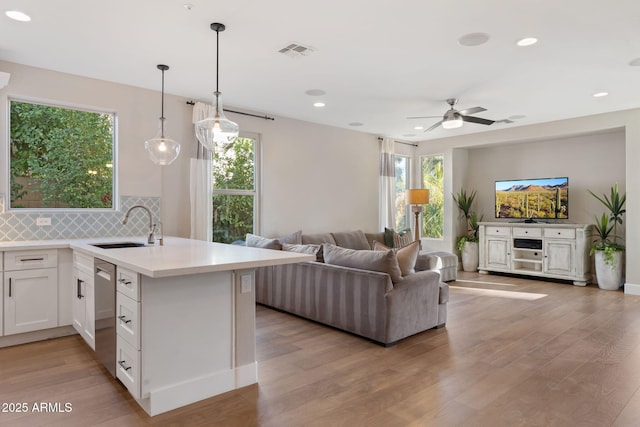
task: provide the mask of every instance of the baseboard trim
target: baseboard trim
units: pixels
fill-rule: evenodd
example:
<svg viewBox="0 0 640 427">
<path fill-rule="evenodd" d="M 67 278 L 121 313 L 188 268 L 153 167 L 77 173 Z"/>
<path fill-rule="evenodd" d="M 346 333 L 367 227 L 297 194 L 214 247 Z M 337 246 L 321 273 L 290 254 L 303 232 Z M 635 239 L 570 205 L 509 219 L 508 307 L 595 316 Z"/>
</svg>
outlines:
<svg viewBox="0 0 640 427">
<path fill-rule="evenodd" d="M 640 285 L 638 284 L 625 283 L 624 288 L 624 292 L 625 294 L 634 295 L 639 295 L 640 297 Z"/>
</svg>

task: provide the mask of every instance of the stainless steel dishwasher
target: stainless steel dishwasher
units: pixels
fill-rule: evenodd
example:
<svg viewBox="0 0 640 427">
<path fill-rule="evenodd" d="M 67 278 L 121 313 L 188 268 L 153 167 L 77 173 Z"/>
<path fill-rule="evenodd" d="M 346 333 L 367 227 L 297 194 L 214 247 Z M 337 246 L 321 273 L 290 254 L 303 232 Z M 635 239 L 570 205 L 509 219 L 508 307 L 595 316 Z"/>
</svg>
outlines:
<svg viewBox="0 0 640 427">
<path fill-rule="evenodd" d="M 115 318 L 116 306 L 116 266 L 101 259 L 95 258 L 94 262 L 95 306 L 95 349 L 97 357 L 110 373 L 115 377 L 116 369 L 116 322 Z"/>
</svg>

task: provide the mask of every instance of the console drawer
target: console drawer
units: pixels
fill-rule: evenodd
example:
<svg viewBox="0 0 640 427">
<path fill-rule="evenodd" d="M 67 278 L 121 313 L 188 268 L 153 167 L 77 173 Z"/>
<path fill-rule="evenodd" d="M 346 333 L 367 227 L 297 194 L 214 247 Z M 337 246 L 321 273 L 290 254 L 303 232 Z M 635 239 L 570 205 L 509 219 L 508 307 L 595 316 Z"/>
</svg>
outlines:
<svg viewBox="0 0 640 427">
<path fill-rule="evenodd" d="M 123 339 L 126 341 L 136 350 L 140 350 L 140 303 L 135 301 L 119 292 L 117 292 L 116 299 L 116 329 L 118 337 Z"/>
<path fill-rule="evenodd" d="M 541 237 L 542 235 L 542 231 L 540 228 L 528 227 L 514 227 L 513 230 L 513 236 L 516 237 Z"/>
<path fill-rule="evenodd" d="M 8 251 L 4 252 L 4 271 L 27 270 L 45 268 L 53 268 L 57 267 L 57 249 L 48 249 L 46 250 Z"/>
<path fill-rule="evenodd" d="M 544 237 L 549 238 L 573 239 L 575 239 L 576 235 L 575 233 L 575 229 L 569 228 L 544 228 Z"/>
<path fill-rule="evenodd" d="M 506 237 L 510 236 L 511 227 L 491 226 L 486 226 L 485 233 L 488 235 L 498 236 L 502 236 Z"/>
<path fill-rule="evenodd" d="M 141 394 L 141 389 L 140 380 L 141 376 L 140 365 L 141 361 L 140 356 L 140 351 L 133 349 L 123 338 L 119 336 L 117 337 L 116 364 L 116 376 L 127 388 L 134 398 L 139 399 Z"/>
<path fill-rule="evenodd" d="M 123 294 L 136 301 L 140 301 L 139 278 L 138 273 L 132 271 L 122 267 L 118 267 L 116 277 L 117 275 L 117 291 Z"/>
</svg>

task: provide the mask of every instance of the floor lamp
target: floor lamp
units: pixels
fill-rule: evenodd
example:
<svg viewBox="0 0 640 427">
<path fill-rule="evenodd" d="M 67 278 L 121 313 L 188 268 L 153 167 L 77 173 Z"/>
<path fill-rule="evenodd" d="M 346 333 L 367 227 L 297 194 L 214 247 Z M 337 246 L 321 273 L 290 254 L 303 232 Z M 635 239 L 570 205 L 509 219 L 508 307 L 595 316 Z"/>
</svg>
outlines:
<svg viewBox="0 0 640 427">
<path fill-rule="evenodd" d="M 407 205 L 412 205 L 412 211 L 415 215 L 415 226 L 414 224 L 415 241 L 418 241 L 420 249 L 422 249 L 420 240 L 420 236 L 419 217 L 424 208 L 423 205 L 429 204 L 429 189 L 410 189 L 406 191 L 406 201 Z"/>
</svg>

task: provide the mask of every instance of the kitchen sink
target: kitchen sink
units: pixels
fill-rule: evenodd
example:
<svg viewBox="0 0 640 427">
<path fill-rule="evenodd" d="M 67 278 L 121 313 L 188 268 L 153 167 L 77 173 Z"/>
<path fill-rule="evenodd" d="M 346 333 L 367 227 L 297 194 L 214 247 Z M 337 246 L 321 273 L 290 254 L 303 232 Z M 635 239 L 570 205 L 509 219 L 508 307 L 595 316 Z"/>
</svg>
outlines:
<svg viewBox="0 0 640 427">
<path fill-rule="evenodd" d="M 90 244 L 93 246 L 104 249 L 113 249 L 126 248 L 141 247 L 145 247 L 145 243 L 131 242 L 114 242 L 112 243 L 102 243 Z"/>
</svg>

